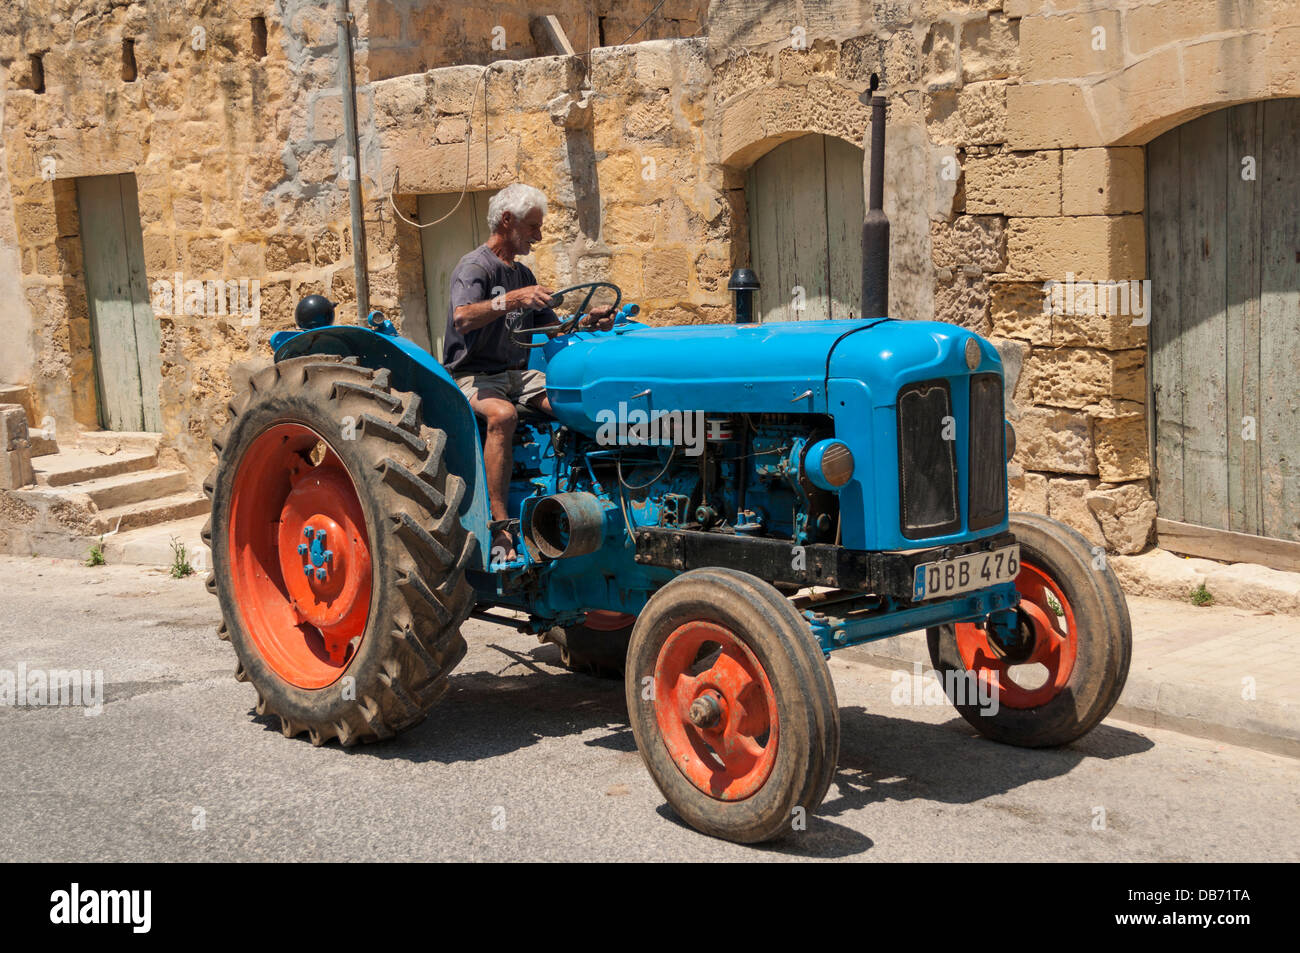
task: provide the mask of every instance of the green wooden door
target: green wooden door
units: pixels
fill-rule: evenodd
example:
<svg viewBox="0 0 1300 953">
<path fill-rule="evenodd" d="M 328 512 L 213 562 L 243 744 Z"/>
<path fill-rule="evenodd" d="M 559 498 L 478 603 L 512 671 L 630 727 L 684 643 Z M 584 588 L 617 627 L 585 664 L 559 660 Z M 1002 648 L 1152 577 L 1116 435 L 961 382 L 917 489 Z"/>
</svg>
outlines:
<svg viewBox="0 0 1300 953">
<path fill-rule="evenodd" d="M 861 233 L 865 210 L 863 183 L 864 150 L 836 138 L 813 134 L 783 143 L 760 158 L 749 170 L 746 192 L 752 265 L 762 286 L 758 296 L 758 309 L 764 321 L 819 320 L 845 318 L 860 311 L 862 262 Z"/>
<path fill-rule="evenodd" d="M 101 425 L 107 430 L 161 432 L 160 392 L 160 335 L 149 299 L 135 177 L 131 174 L 84 177 L 77 179 L 78 206 L 99 401 Z"/>
<path fill-rule="evenodd" d="M 1148 259 L 1153 299 L 1149 337 L 1156 493 L 1161 518 L 1212 528 L 1300 542 L 1300 213 L 1300 99 L 1250 103 L 1214 112 L 1170 131 L 1150 144 L 1147 157 Z"/>
<path fill-rule="evenodd" d="M 419 220 L 422 224 L 434 222 L 451 212 L 450 216 L 438 224 L 421 230 L 421 239 L 431 353 L 441 361 L 449 301 L 451 272 L 463 256 L 485 242 L 490 235 L 486 221 L 488 203 L 497 190 L 467 193 L 453 213 L 460 194 L 420 194 L 418 201 Z"/>
</svg>

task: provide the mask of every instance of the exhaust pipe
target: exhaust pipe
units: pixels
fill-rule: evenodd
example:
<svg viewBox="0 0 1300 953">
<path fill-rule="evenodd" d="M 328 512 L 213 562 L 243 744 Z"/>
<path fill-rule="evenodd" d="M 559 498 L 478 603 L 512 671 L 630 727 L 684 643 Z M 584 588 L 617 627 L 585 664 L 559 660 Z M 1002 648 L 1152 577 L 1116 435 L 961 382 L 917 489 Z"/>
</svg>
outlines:
<svg viewBox="0 0 1300 953">
<path fill-rule="evenodd" d="M 737 268 L 732 272 L 727 289 L 732 290 L 734 297 L 734 309 L 735 319 L 737 324 L 753 323 L 755 315 L 754 308 L 754 292 L 760 289 L 760 284 L 754 271 L 747 268 Z"/>
<path fill-rule="evenodd" d="M 872 112 L 871 122 L 872 136 L 869 177 L 869 205 L 862 231 L 863 270 L 862 275 L 862 319 L 874 319 L 888 316 L 889 234 L 889 221 L 883 210 L 883 193 L 886 97 L 872 94 L 871 102 Z M 878 76 L 872 75 L 870 93 L 874 94 L 879 84 Z"/>
<path fill-rule="evenodd" d="M 547 559 L 568 558 L 589 554 L 600 548 L 604 536 L 605 516 L 600 500 L 592 494 L 584 492 L 569 492 L 541 498 L 525 515 L 522 528 L 524 539 L 531 553 Z"/>
</svg>

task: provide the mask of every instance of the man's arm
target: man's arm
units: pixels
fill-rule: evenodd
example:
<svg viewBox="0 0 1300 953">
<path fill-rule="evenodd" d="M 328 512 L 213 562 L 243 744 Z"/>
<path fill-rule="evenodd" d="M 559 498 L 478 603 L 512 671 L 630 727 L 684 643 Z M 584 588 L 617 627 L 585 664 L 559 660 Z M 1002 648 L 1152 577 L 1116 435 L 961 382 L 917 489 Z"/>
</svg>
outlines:
<svg viewBox="0 0 1300 953">
<path fill-rule="evenodd" d="M 465 304 L 456 308 L 453 313 L 453 322 L 457 331 L 465 334 L 483 327 L 511 312 L 522 308 L 549 311 L 551 290 L 539 285 L 531 285 L 491 298 Z"/>
</svg>

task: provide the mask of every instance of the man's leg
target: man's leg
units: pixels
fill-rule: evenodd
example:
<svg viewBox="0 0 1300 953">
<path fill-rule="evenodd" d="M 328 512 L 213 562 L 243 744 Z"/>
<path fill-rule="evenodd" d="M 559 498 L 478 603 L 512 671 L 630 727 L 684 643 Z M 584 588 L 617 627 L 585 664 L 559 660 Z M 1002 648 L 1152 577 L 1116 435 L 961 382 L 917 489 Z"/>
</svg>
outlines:
<svg viewBox="0 0 1300 953">
<path fill-rule="evenodd" d="M 512 440 L 517 420 L 517 411 L 512 403 L 494 391 L 475 391 L 469 399 L 474 412 L 486 420 L 487 431 L 484 447 L 484 465 L 492 519 L 505 520 L 509 518 L 508 507 L 509 479 L 512 468 Z M 507 562 L 515 558 L 514 542 L 510 534 L 503 530 L 495 534 L 490 549 L 504 548 Z M 495 560 L 497 553 L 489 552 L 489 560 Z"/>
<path fill-rule="evenodd" d="M 513 373 L 518 375 L 518 381 L 512 380 L 512 386 L 517 386 L 519 391 L 518 402 L 538 410 L 550 416 L 554 416 L 547 394 L 545 377 L 544 373 L 536 370 L 529 369 Z"/>
</svg>

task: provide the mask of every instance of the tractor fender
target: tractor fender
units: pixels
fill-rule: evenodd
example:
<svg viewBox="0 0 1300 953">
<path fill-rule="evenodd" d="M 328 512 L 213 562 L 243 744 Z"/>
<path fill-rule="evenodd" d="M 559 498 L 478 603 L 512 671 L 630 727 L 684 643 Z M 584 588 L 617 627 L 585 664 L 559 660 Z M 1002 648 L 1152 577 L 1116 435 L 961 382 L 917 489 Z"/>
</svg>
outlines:
<svg viewBox="0 0 1300 953">
<path fill-rule="evenodd" d="M 487 570 L 489 558 L 489 510 L 484 467 L 477 425 L 469 402 L 448 372 L 426 351 L 406 339 L 357 326 L 330 326 L 302 332 L 284 332 L 273 340 L 275 362 L 312 354 L 325 354 L 356 358 L 361 365 L 374 369 L 389 369 L 391 386 L 394 390 L 414 392 L 420 396 L 424 423 L 447 433 L 446 459 L 449 472 L 465 480 L 467 488 L 460 514 L 461 524 L 480 541 L 475 568 Z"/>
</svg>

